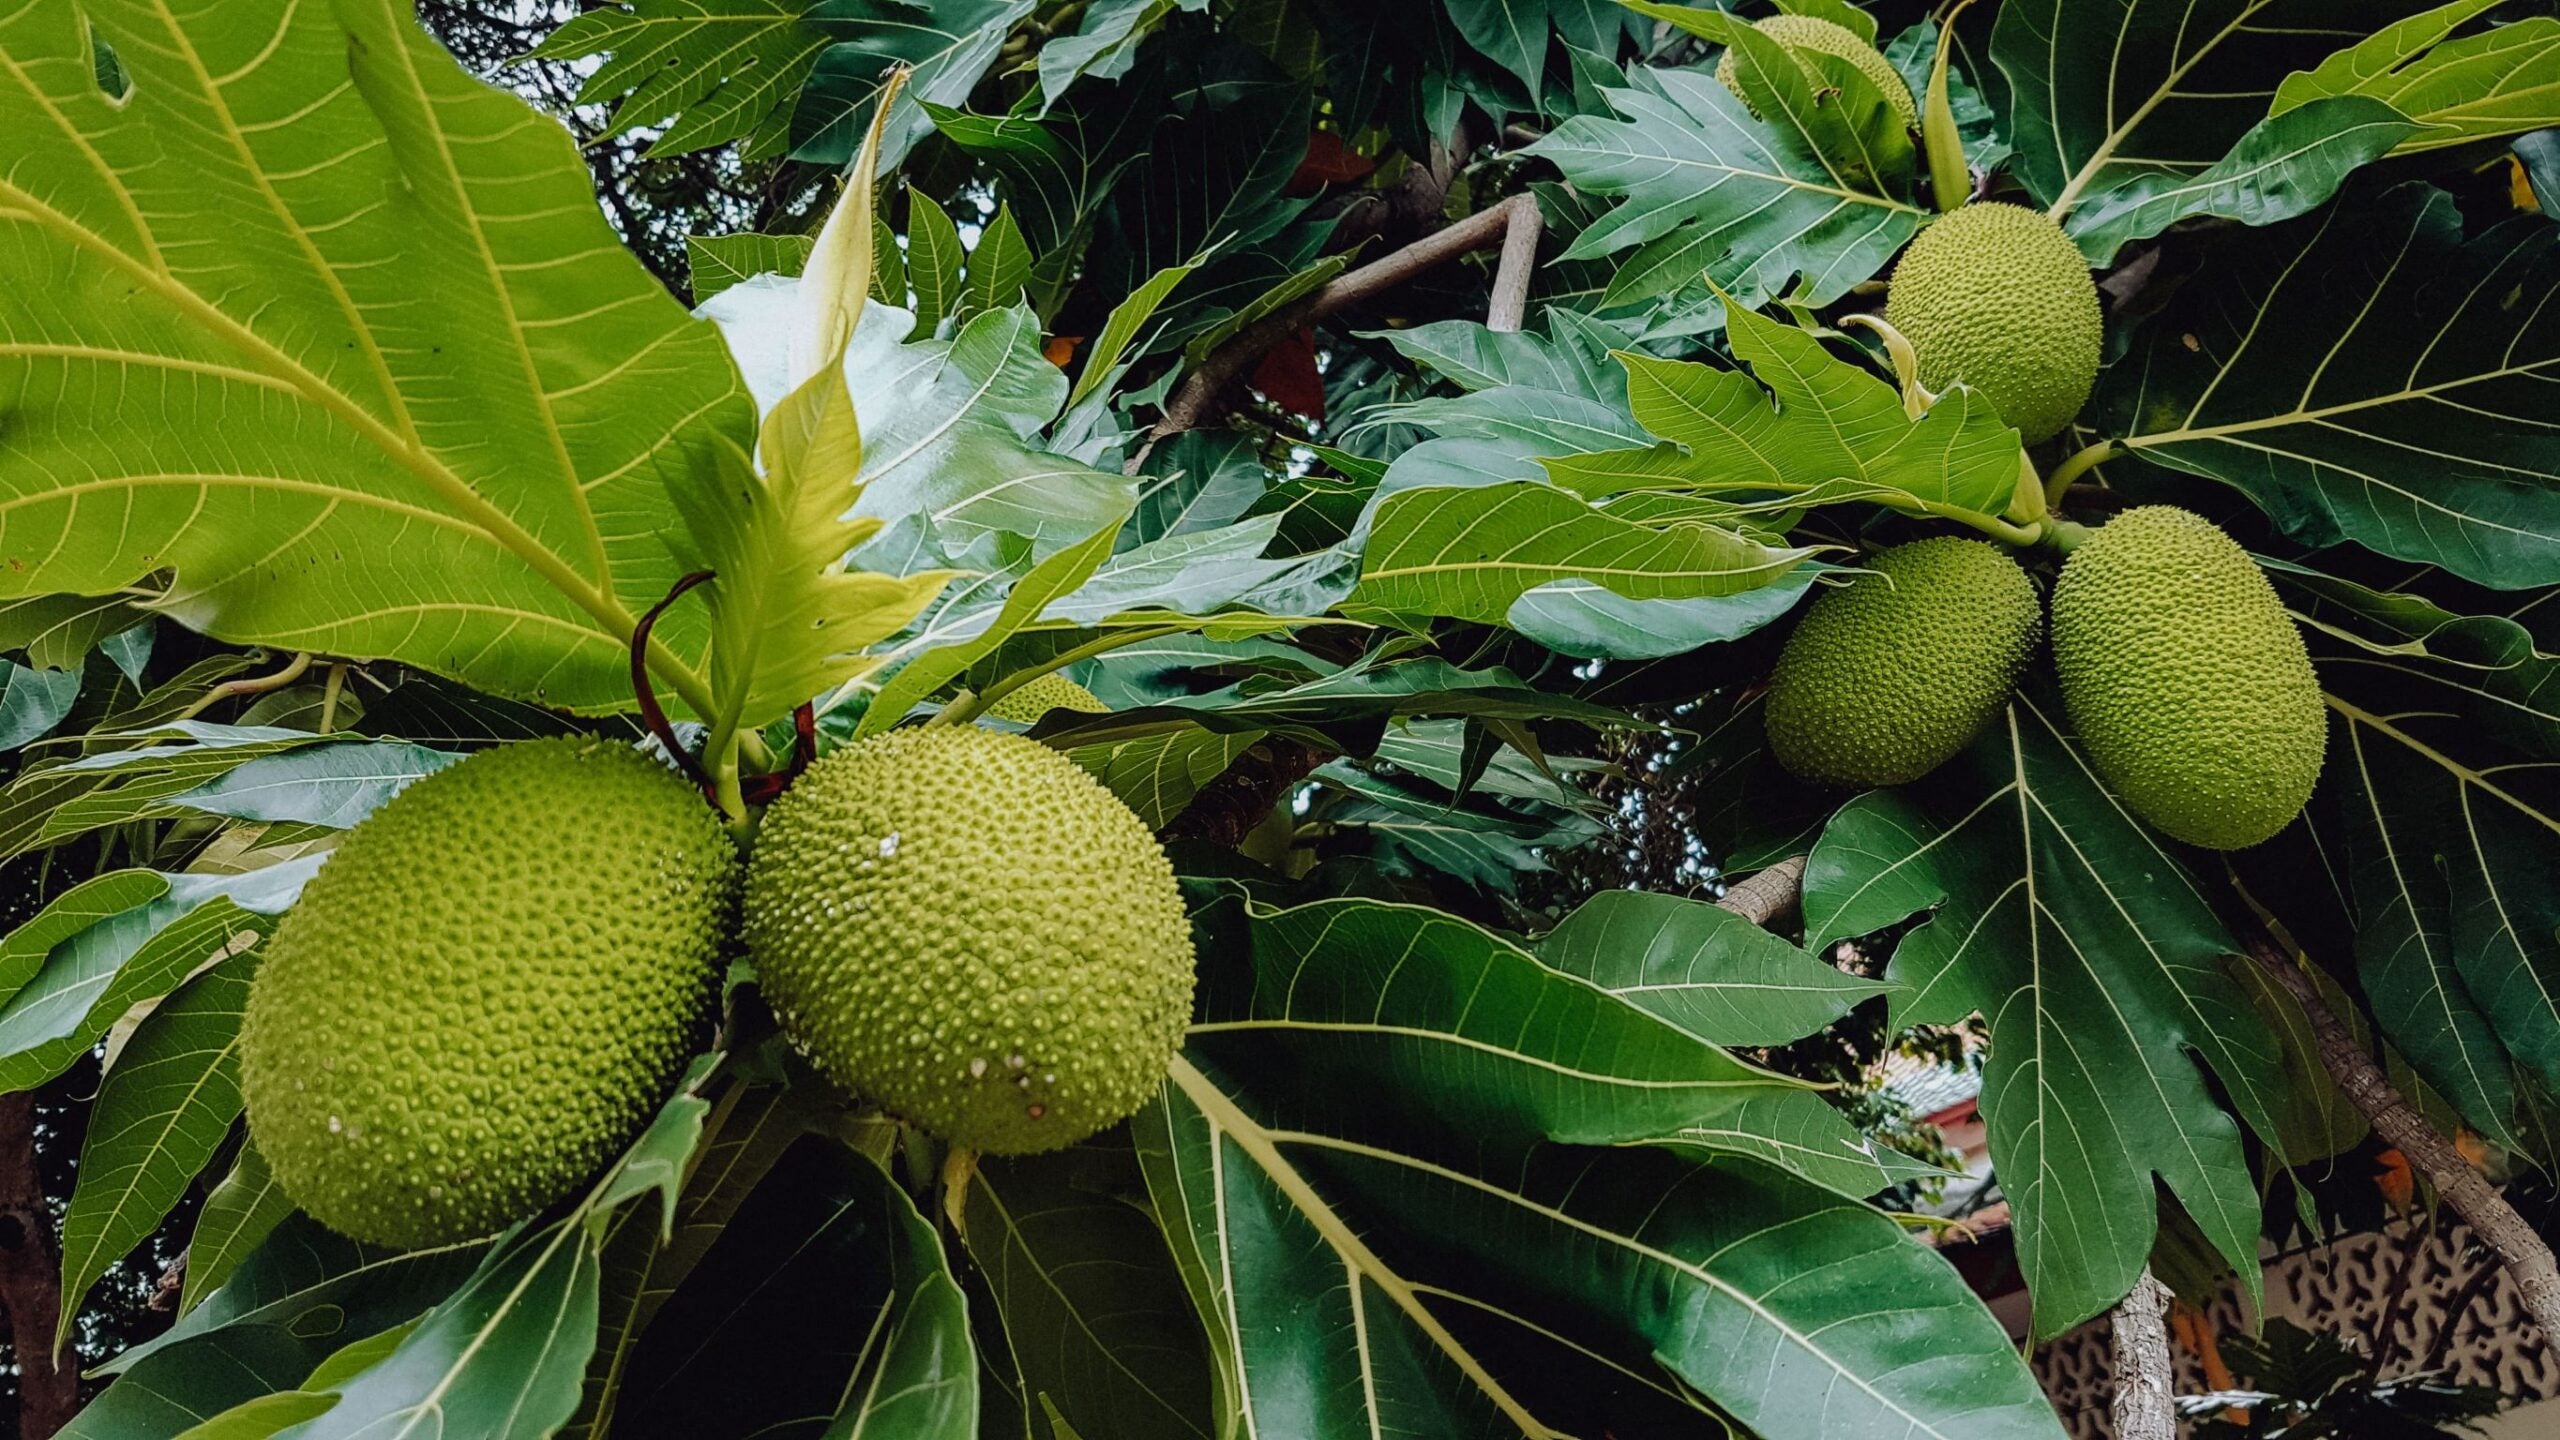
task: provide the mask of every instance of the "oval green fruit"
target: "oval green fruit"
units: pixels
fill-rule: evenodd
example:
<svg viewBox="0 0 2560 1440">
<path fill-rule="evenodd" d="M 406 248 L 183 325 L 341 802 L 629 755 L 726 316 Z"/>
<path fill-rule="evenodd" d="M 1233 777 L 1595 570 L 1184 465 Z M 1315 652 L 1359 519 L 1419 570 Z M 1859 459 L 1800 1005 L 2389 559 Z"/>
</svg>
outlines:
<svg viewBox="0 0 2560 1440">
<path fill-rule="evenodd" d="M 1102 713 L 1109 709 L 1092 692 L 1061 673 L 1052 671 L 1038 676 L 1002 696 L 985 710 L 987 716 L 1026 726 L 1035 725 L 1053 708 L 1085 713 Z"/>
<path fill-rule="evenodd" d="M 1877 87 L 1907 129 L 1916 128 L 1919 120 L 1917 105 L 1907 82 L 1879 50 L 1850 30 L 1834 22 L 1810 16 L 1782 14 L 1756 21 L 1753 28 L 1793 51 L 1815 51 L 1848 60 Z M 1734 53 L 1729 47 L 1716 67 L 1716 78 L 1739 98 L 1744 98 L 1736 82 Z M 1759 119 L 1758 112 L 1745 97 L 1744 104 Z"/>
<path fill-rule="evenodd" d="M 790 1038 L 834 1081 L 958 1146 L 1001 1155 L 1065 1147 L 1136 1112 L 1161 1086 L 1189 1016 L 1195 974 L 1189 921 L 1169 863 L 1144 824 L 1065 755 L 1017 735 L 957 726 L 893 731 L 834 753 L 811 768 L 765 815 L 748 869 L 743 932 L 762 989 Z"/>
<path fill-rule="evenodd" d="M 561 1198 L 617 1154 L 644 1126 L 705 1035 L 737 867 L 734 846 L 701 798 L 664 767 L 620 743 L 577 737 L 490 749 L 409 786 L 347 835 L 273 934 L 252 986 L 241 1033 L 241 1076 L 251 1134 L 288 1195 L 322 1223 L 360 1240 L 411 1249 L 488 1234 Z"/>
<path fill-rule="evenodd" d="M 1834 785 L 1885 786 L 1907 783 L 1934 770 L 1969 744 L 2006 700 L 2034 643 L 2039 617 L 2037 594 L 2025 572 L 2000 549 L 1981 541 L 1941 536 L 1898 546 L 1874 557 L 1869 575 L 1817 598 L 1781 652 L 1766 698 L 1765 721 L 1772 750 L 1785 767 L 1808 779 Z"/>
<path fill-rule="evenodd" d="M 2267 579 L 2245 550 L 2208 520 L 2174 506 L 2147 506 L 2126 511 L 2094 532 L 2067 560 L 2052 599 L 2053 652 L 2068 715 L 2092 764 L 2133 811 L 2168 835 L 2195 845 L 2228 851 L 2260 843 L 2283 829 L 2306 805 L 2321 771 L 2327 734 L 2325 705 L 2302 638 Z"/>
<path fill-rule="evenodd" d="M 2101 359 L 2103 316 L 2092 274 L 2075 243 L 2044 214 L 2012 204 L 1975 202 L 1940 217 L 1920 232 L 1896 265 L 1889 286 L 1885 320 L 1910 341 L 1917 354 L 1921 384 L 1939 392 L 1961 380 L 1980 394 L 2031 444 L 2052 437 L 2076 416 L 2091 392 Z"/>
</svg>

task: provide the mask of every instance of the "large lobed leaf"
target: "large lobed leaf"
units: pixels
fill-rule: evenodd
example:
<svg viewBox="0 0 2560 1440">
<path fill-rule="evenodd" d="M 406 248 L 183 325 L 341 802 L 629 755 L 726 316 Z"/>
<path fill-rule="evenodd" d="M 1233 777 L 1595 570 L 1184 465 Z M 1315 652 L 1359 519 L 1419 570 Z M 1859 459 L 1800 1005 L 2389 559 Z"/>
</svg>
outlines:
<svg viewBox="0 0 2560 1440">
<path fill-rule="evenodd" d="M 2221 242 L 2129 359 L 2109 371 L 2094 411 L 2118 443 L 2143 459 L 2221 481 L 2243 492 L 2296 541 L 2315 547 L 2346 539 L 2386 555 L 2443 568 L 2482 585 L 2514 590 L 2560 582 L 2560 430 L 2548 398 L 2560 368 L 2560 307 L 2548 302 L 2560 282 L 2560 231 L 2539 218 L 2518 218 L 2466 241 L 2452 196 L 2416 183 L 2350 197 L 2317 216 Z"/>
<path fill-rule="evenodd" d="M 2274 1040 L 2222 963 L 2234 944 L 2176 857 L 2124 812 L 2077 752 L 2051 698 L 2024 691 L 1976 745 L 1922 783 L 1860 796 L 1830 821 L 1805 871 L 1807 943 L 1819 947 L 1934 912 L 1899 942 L 1889 976 L 1911 988 L 1895 1005 L 1896 1022 L 1955 1023 L 1979 1011 L 1991 1022 L 1992 1056 L 1982 1099 L 1994 1163 L 2016 1211 L 2019 1258 L 2033 1301 L 2033 1331 L 2048 1337 L 2113 1304 L 2137 1278 L 2152 1246 L 2158 1175 L 2220 1252 L 2255 1286 L 2260 1207 L 2236 1122 L 2208 1089 L 2199 1056 L 2259 1133 L 2276 1139 L 2282 1074 Z"/>
<path fill-rule="evenodd" d="M 22 5 L 0 19 L 0 263 L 16 280 L 0 292 L 0 415 L 10 458 L 0 469 L 0 584 L 8 593 L 105 592 L 163 576 L 160 603 L 184 622 L 227 639 L 408 661 L 495 692 L 597 711 L 628 703 L 625 651 L 634 620 L 673 580 L 667 487 L 709 462 L 704 439 L 748 424 L 747 400 L 712 328 L 690 320 L 613 237 L 567 135 L 514 97 L 474 81 L 393 2 Z M 679 619 L 656 658 L 663 676 L 697 706 L 699 629 Z M 131 85 L 120 99 L 100 89 L 91 27 Z"/>
</svg>

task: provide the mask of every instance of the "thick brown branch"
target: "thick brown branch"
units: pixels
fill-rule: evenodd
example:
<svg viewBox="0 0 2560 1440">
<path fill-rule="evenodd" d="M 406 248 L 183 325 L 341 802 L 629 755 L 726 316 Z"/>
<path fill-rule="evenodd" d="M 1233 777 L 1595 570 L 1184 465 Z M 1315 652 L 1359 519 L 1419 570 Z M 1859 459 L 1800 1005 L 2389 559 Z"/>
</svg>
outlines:
<svg viewBox="0 0 2560 1440">
<path fill-rule="evenodd" d="M 1506 228 L 1489 299 L 1486 324 L 1489 331 L 1518 332 L 1525 324 L 1528 294 L 1534 277 L 1536 255 L 1543 228 L 1542 214 L 1534 202 L 1514 204 Z"/>
<path fill-rule="evenodd" d="M 1503 241 L 1512 233 L 1518 212 L 1525 207 L 1535 217 L 1535 198 L 1520 194 L 1450 225 L 1336 279 L 1306 297 L 1250 326 L 1206 356 L 1175 390 L 1154 430 L 1150 444 L 1204 424 L 1213 414 L 1225 390 L 1285 337 L 1342 309 L 1390 289 L 1455 258 Z"/>
<path fill-rule="evenodd" d="M 2166 1286 L 2146 1268 L 2112 1314 L 2114 1391 L 2110 1408 L 2116 1440 L 2176 1440 L 2177 1428 L 2173 1402 L 2174 1374 L 2166 1322 L 2171 1296 Z"/>
<path fill-rule="evenodd" d="M 1732 886 L 1716 904 L 1740 916 L 1765 929 L 1796 914 L 1801 906 L 1802 881 L 1808 857 L 1798 856 L 1776 862 Z"/>
<path fill-rule="evenodd" d="M 2399 1094 L 2343 1021 L 2327 1004 L 2314 980 L 2263 933 L 2249 938 L 2247 947 L 2252 958 L 2292 996 L 2309 1020 L 2324 1069 L 2385 1143 L 2397 1148 L 2499 1259 L 2517 1289 L 2521 1303 L 2548 1337 L 2560 1342 L 2560 1264 L 2534 1229 L 2458 1151 L 2453 1144 Z"/>
<path fill-rule="evenodd" d="M 76 1366 L 57 1366 L 52 1341 L 61 1303 L 59 1258 L 51 1216 L 41 1188 L 35 1146 L 33 1093 L 21 1092 L 0 1098 L 0 1312 L 6 1315 L 11 1351 L 18 1365 L 20 1397 L 17 1433 L 27 1440 L 45 1440 L 67 1424 L 79 1406 Z"/>
</svg>

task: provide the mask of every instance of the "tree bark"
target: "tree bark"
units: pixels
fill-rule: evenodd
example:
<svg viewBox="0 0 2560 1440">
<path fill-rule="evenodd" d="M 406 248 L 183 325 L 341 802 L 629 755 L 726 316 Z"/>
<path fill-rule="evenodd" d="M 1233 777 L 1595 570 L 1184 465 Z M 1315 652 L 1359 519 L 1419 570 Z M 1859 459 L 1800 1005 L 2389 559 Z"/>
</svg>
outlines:
<svg viewBox="0 0 2560 1440">
<path fill-rule="evenodd" d="M 2114 1391 L 2110 1407 L 2116 1440 L 2176 1440 L 2177 1430 L 2174 1402 L 2174 1371 L 2166 1322 L 2171 1292 L 2145 1268 L 2128 1294 L 2118 1304 L 2112 1314 Z"/>
<path fill-rule="evenodd" d="M 5 1313 L 11 1349 L 19 1369 L 18 1434 L 25 1440 L 47 1440 L 69 1422 L 79 1406 L 76 1367 L 57 1367 L 51 1346 L 60 1308 L 60 1265 L 51 1216 L 41 1188 L 34 1139 L 34 1095 L 25 1091 L 0 1097 L 0 1313 Z"/>
<path fill-rule="evenodd" d="M 1509 239 L 1517 224 L 1534 223 L 1536 200 L 1523 193 L 1434 232 L 1375 261 L 1340 276 L 1311 295 L 1262 319 L 1208 354 L 1177 387 L 1153 431 L 1147 446 L 1206 423 L 1214 414 L 1226 388 L 1283 339 L 1341 309 L 1399 285 L 1451 259 Z M 1131 459 L 1132 474 L 1147 452 L 1144 448 Z M 1532 222 L 1518 222 L 1518 211 L 1529 209 Z M 1527 265 L 1518 284 L 1525 298 Z M 1534 232 L 1527 243 L 1534 253 Z"/>
<path fill-rule="evenodd" d="M 1798 856 L 1776 862 L 1732 886 L 1717 903 L 1720 907 L 1742 916 L 1756 926 L 1766 928 L 1797 914 L 1801 905 L 1802 880 L 1808 857 Z"/>
<path fill-rule="evenodd" d="M 2396 1147 L 2500 1260 L 2515 1286 L 2524 1309 L 2552 1342 L 2560 1345 L 2560 1264 L 2535 1230 L 2458 1151 L 2453 1144 L 2399 1094 L 2347 1026 L 2327 1004 L 2313 979 L 2261 932 L 2248 940 L 2249 953 L 2295 1000 L 2310 1022 L 2324 1069 L 2385 1143 Z"/>
<path fill-rule="evenodd" d="M 1197 840 L 1224 849 L 1234 849 L 1266 818 L 1274 806 L 1329 757 L 1319 751 L 1292 739 L 1267 735 L 1245 751 L 1229 769 L 1200 790 L 1189 805 L 1159 833 L 1164 840 Z"/>
</svg>

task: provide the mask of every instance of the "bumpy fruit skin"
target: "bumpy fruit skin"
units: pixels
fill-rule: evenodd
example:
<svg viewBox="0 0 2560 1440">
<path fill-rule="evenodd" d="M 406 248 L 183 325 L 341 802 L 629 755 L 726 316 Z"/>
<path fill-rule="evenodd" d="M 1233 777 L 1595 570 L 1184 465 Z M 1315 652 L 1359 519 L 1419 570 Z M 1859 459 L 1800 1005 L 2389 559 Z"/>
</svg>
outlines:
<svg viewBox="0 0 2560 1440">
<path fill-rule="evenodd" d="M 1092 692 L 1059 672 L 1049 672 L 1039 676 L 1003 696 L 986 709 L 987 716 L 1026 726 L 1035 724 L 1054 708 L 1086 713 L 1102 713 L 1109 709 Z"/>
<path fill-rule="evenodd" d="M 833 1080 L 958 1146 L 1001 1155 L 1065 1147 L 1136 1112 L 1160 1087 L 1190 1014 L 1195 962 L 1185 910 L 1168 861 L 1139 818 L 1061 753 L 1017 735 L 958 726 L 889 732 L 821 759 L 765 815 L 748 869 L 743 932 L 761 987 L 788 1035 Z"/>
<path fill-rule="evenodd" d="M 2040 618 L 2036 590 L 2024 571 L 1997 547 L 1975 540 L 1940 536 L 1894 547 L 1869 563 L 1876 573 L 1817 598 L 1781 653 L 1766 699 L 1765 721 L 1773 752 L 1789 770 L 1816 782 L 1848 786 L 1891 786 L 1918 779 L 1961 751 L 2004 704 L 2034 643 Z"/>
<path fill-rule="evenodd" d="M 347 835 L 270 939 L 246 1007 L 241 1044 L 242 1081 L 252 1137 L 295 1203 L 333 1229 L 367 1242 L 412 1249 L 488 1234 L 561 1198 L 619 1152 L 647 1121 L 702 1038 L 738 870 L 735 848 L 698 795 L 661 766 L 622 744 L 573 737 L 488 750 L 410 786 Z"/>
<path fill-rule="evenodd" d="M 2094 280 L 2077 246 L 2044 214 L 2015 205 L 1976 201 L 1941 217 L 1922 230 L 1900 259 L 1890 281 L 1884 319 L 1910 340 L 1918 356 L 1920 381 L 1932 391 L 1942 391 L 1960 379 L 1984 397 L 2031 444 L 2054 436 L 2077 414 L 2089 396 L 2101 359 L 2103 317 Z"/>
<path fill-rule="evenodd" d="M 1918 109 L 1907 82 L 1880 51 L 1843 26 L 1815 17 L 1782 14 L 1755 22 L 1754 28 L 1793 51 L 1810 50 L 1847 59 L 1877 87 L 1908 129 L 1918 127 Z M 1735 57 L 1729 48 L 1716 68 L 1716 78 L 1740 99 L 1743 93 L 1735 80 Z M 1746 98 L 1744 103 L 1757 119 L 1759 114 Z"/>
<path fill-rule="evenodd" d="M 2200 516 L 2174 506 L 2129 509 L 2093 533 L 2067 560 L 2052 597 L 2053 652 L 2068 715 L 2092 764 L 2133 811 L 2168 835 L 2198 846 L 2231 851 L 2260 843 L 2284 828 L 2306 805 L 2322 768 L 2327 731 L 2324 703 L 2302 637 L 2258 566 L 2237 543 Z"/>
</svg>

